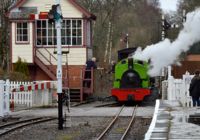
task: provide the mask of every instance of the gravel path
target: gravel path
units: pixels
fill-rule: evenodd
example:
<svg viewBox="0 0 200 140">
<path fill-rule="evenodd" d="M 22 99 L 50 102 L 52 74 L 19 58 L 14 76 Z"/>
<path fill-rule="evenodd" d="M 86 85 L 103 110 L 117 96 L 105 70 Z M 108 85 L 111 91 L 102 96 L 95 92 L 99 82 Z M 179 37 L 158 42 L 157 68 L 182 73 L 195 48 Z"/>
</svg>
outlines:
<svg viewBox="0 0 200 140">
<path fill-rule="evenodd" d="M 58 130 L 57 127 L 58 127 L 57 120 L 40 124 L 39 124 L 29 127 L 24 128 L 16 131 L 5 136 L 0 138 L 2 140 L 9 140 L 13 139 L 18 140 L 94 140 L 103 130 L 106 126 L 111 120 L 111 117 L 72 117 L 72 126 L 69 128 L 65 128 L 62 130 Z M 139 140 L 140 140 L 144 138 L 144 134 L 145 134 L 149 126 L 151 120 L 149 117 L 148 119 L 142 118 L 137 117 L 137 118 L 132 128 L 128 138 L 126 139 Z"/>
</svg>

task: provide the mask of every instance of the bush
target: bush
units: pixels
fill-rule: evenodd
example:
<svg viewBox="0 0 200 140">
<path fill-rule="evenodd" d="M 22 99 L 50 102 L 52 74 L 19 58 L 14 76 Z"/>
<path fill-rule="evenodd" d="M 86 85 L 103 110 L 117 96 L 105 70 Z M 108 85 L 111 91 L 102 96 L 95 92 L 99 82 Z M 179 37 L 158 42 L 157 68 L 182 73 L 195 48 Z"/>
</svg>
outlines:
<svg viewBox="0 0 200 140">
<path fill-rule="evenodd" d="M 29 77 L 24 74 L 20 72 L 11 72 L 8 77 L 9 80 L 12 81 L 29 81 L 30 80 Z"/>
<path fill-rule="evenodd" d="M 29 72 L 27 63 L 25 61 L 23 62 L 20 57 L 18 57 L 18 61 L 14 64 L 14 71 L 17 72 L 24 74 L 25 76 L 29 77 Z"/>
</svg>

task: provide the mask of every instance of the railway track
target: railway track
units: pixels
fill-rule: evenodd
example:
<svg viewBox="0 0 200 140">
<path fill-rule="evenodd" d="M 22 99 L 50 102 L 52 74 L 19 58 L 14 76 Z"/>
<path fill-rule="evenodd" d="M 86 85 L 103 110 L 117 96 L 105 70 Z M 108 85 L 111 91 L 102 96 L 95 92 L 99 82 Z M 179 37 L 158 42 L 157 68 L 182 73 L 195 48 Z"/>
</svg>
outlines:
<svg viewBox="0 0 200 140">
<path fill-rule="evenodd" d="M 47 117 L 38 117 L 36 118 L 28 119 L 14 122 L 5 124 L 4 125 L 0 125 L 0 137 L 7 134 L 12 132 L 16 130 L 24 127 L 29 126 L 40 123 L 50 121 L 55 119 L 57 118 Z"/>
<path fill-rule="evenodd" d="M 102 140 L 106 139 L 107 140 L 111 139 L 112 140 L 112 139 L 119 140 L 117 139 L 122 140 L 124 140 L 127 135 L 128 132 L 131 127 L 131 126 L 133 123 L 136 113 L 137 106 L 134 107 L 133 110 L 132 114 L 131 119 L 127 118 L 125 119 L 128 121 L 126 121 L 121 117 L 119 117 L 122 112 L 124 108 L 124 104 L 120 109 L 119 111 L 113 119 L 106 128 L 99 136 L 96 140 Z M 129 121 L 127 120 L 129 119 Z"/>
</svg>

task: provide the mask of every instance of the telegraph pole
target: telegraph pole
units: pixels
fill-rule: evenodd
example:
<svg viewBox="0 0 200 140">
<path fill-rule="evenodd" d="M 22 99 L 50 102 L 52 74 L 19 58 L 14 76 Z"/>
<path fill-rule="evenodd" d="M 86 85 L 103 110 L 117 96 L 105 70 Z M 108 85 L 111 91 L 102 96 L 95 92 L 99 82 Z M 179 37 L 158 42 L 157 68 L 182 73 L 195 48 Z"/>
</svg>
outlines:
<svg viewBox="0 0 200 140">
<path fill-rule="evenodd" d="M 161 38 L 162 42 L 165 38 L 165 33 L 166 35 L 165 30 L 165 18 L 163 14 L 162 15 L 162 27 Z"/>
<path fill-rule="evenodd" d="M 129 37 L 128 39 L 129 35 L 127 32 L 126 36 L 127 40 L 126 41 L 126 48 L 129 48 L 129 39 L 128 41 Z"/>
</svg>

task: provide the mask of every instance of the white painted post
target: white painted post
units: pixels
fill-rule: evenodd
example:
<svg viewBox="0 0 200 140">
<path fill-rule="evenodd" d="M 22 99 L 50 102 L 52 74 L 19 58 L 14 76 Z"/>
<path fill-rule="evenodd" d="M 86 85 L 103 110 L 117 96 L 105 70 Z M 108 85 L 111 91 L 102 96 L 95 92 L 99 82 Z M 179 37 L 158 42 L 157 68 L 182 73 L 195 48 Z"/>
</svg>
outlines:
<svg viewBox="0 0 200 140">
<path fill-rule="evenodd" d="M 171 76 L 169 76 L 168 79 L 168 90 L 166 91 L 168 91 L 167 95 L 167 99 L 170 100 L 172 99 L 172 97 L 174 86 L 174 78 Z"/>
<path fill-rule="evenodd" d="M 45 105 L 49 105 L 48 102 L 49 104 L 48 100 L 49 98 L 48 91 L 49 90 L 45 89 L 42 91 L 43 105 L 47 106 Z"/>
<path fill-rule="evenodd" d="M 61 131 L 63 128 L 63 114 L 62 97 L 62 91 L 63 93 L 62 88 L 62 54 L 61 37 L 61 33 L 62 23 L 61 25 L 62 20 L 60 17 L 59 19 L 55 21 L 56 25 L 57 41 L 57 81 L 58 83 L 57 87 L 58 99 L 58 121 L 59 119 L 58 124 L 59 122 L 58 127 Z M 57 8 L 57 13 L 61 15 L 62 13 L 61 14 L 61 9 L 60 0 L 56 0 L 56 4 L 60 6 L 58 7 Z"/>
<path fill-rule="evenodd" d="M 0 80 L 0 116 L 3 117 L 4 115 L 3 108 L 4 100 L 3 102 L 4 96 L 3 98 L 4 94 L 4 81 L 2 80 Z"/>
<path fill-rule="evenodd" d="M 9 115 L 10 113 L 10 105 L 9 96 L 11 91 L 10 90 L 10 83 L 8 79 L 6 81 L 6 85 L 5 83 L 6 86 L 4 94 L 4 115 Z"/>
<path fill-rule="evenodd" d="M 187 107 L 192 107 L 193 106 L 191 96 L 190 98 L 189 91 L 190 83 L 193 76 L 189 74 L 191 73 L 187 72 L 185 73 L 187 74 L 183 75 L 183 79 L 185 86 L 185 103 Z"/>
</svg>

